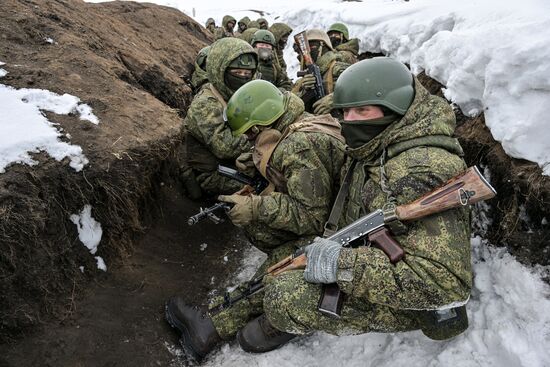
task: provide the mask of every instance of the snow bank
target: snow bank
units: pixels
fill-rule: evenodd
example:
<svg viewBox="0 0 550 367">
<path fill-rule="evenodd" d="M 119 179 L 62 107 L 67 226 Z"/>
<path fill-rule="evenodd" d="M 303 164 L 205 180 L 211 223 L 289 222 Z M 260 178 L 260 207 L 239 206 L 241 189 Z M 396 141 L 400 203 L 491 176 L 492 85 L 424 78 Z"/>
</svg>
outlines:
<svg viewBox="0 0 550 367">
<path fill-rule="evenodd" d="M 342 3 L 337 5 L 324 2 L 312 8 L 301 7 L 289 10 L 281 17 L 297 31 L 314 27 L 326 29 L 334 22 L 341 21 L 349 26 L 350 36 L 360 38 L 362 51 L 381 52 L 410 64 L 413 72 L 418 73 L 425 70 L 428 75 L 446 85 L 445 96 L 460 107 L 465 114 L 472 116 L 484 112 L 487 125 L 495 139 L 500 142 L 508 155 L 536 162 L 542 167 L 545 175 L 550 175 L 550 130 L 545 128 L 548 120 L 545 108 L 550 100 L 550 32 L 550 3 L 536 0 L 519 1 L 483 1 L 469 0 L 458 2 L 450 0 L 429 0 L 404 2 L 394 1 L 372 0 L 359 3 Z"/>
<path fill-rule="evenodd" d="M 59 161 L 66 157 L 70 158 L 70 166 L 79 172 L 88 162 L 80 146 L 73 145 L 59 140 L 61 134 L 53 123 L 47 120 L 41 111 L 48 111 L 60 114 L 78 113 L 81 119 L 98 125 L 99 121 L 88 105 L 80 103 L 79 98 L 68 94 L 59 95 L 50 91 L 39 89 L 17 89 L 1 84 L 0 86 L 0 173 L 5 172 L 5 167 L 14 162 L 23 163 L 31 165 L 38 164 L 31 157 L 29 153 L 47 152 L 50 156 Z M 0 69 L 0 78 L 8 73 L 4 69 Z"/>
<path fill-rule="evenodd" d="M 289 367 L 299 365 L 303 367 L 334 366 L 364 367 L 369 366 L 385 367 L 404 366 L 451 366 L 460 367 L 483 366 L 518 367 L 542 367 L 550 365 L 550 356 L 547 352 L 550 341 L 550 298 L 550 287 L 540 279 L 544 275 L 548 275 L 548 271 L 541 268 L 530 269 L 520 264 L 502 248 L 492 247 L 477 237 L 471 240 L 474 251 L 474 288 L 471 299 L 467 306 L 471 326 L 465 333 L 449 341 L 438 342 L 430 340 L 419 331 L 395 334 L 367 334 L 352 336 L 336 337 L 322 333 L 318 333 L 294 341 L 278 350 L 260 355 L 244 353 L 235 343 L 225 346 L 207 361 L 206 366 L 272 366 Z M 251 261 L 258 258 L 251 252 Z"/>
</svg>

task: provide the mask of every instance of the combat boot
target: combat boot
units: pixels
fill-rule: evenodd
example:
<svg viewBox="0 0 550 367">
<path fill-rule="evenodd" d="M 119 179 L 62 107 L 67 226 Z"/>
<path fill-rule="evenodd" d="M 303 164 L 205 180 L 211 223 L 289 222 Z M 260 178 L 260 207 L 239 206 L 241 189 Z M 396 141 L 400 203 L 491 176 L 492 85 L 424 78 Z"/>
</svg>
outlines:
<svg viewBox="0 0 550 367">
<path fill-rule="evenodd" d="M 247 352 L 254 353 L 264 353 L 275 349 L 283 345 L 295 337 L 296 335 L 280 331 L 271 325 L 271 324 L 264 314 L 251 321 L 237 333 L 237 339 L 242 349 Z"/>
<path fill-rule="evenodd" d="M 166 303 L 165 310 L 165 317 L 168 323 L 181 334 L 180 343 L 187 357 L 198 363 L 223 340 L 218 334 L 206 309 L 201 307 L 188 305 L 181 297 L 173 297 Z"/>
</svg>

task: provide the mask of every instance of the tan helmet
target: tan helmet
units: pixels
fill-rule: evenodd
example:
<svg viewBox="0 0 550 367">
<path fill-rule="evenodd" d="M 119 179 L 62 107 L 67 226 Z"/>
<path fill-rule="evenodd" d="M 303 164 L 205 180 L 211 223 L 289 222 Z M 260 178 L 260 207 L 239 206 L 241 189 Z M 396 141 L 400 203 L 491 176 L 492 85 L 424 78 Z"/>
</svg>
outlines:
<svg viewBox="0 0 550 367">
<path fill-rule="evenodd" d="M 326 32 L 320 29 L 311 29 L 306 31 L 306 36 L 309 42 L 310 41 L 316 40 L 321 41 L 323 41 L 331 51 L 333 49 L 331 41 Z"/>
</svg>

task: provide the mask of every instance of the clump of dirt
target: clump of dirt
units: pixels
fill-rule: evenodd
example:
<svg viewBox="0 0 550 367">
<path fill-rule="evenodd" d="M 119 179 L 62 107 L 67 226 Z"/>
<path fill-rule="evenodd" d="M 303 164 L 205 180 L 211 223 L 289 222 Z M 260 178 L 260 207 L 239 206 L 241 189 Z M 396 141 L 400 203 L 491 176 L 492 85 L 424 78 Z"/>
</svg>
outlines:
<svg viewBox="0 0 550 367">
<path fill-rule="evenodd" d="M 81 172 L 75 172 L 65 161 L 57 162 L 41 152 L 33 157 L 40 162 L 38 166 L 12 165 L 0 177 L 0 341 L 6 341 L 53 316 L 61 320 L 73 313 L 75 299 L 88 282 L 100 275 L 93 257 L 79 241 L 75 225 L 69 219 L 71 214 L 79 213 L 84 205 L 91 204 L 93 217 L 102 225 L 103 235 L 97 254 L 111 266 L 124 260 L 130 252 L 135 237 L 144 231 L 161 210 L 155 198 L 165 177 L 177 177 L 179 167 L 174 153 L 182 143 L 182 117 L 192 98 L 192 89 L 185 81 L 192 72 L 195 54 L 211 40 L 201 26 L 177 10 L 156 5 L 122 2 L 92 4 L 77 0 L 3 0 L 0 4 L 0 57 L 8 73 L 0 82 L 18 88 L 37 88 L 74 95 L 92 107 L 101 124 L 95 125 L 79 120 L 76 116 L 64 116 L 48 113 L 47 117 L 69 135 L 72 144 L 80 145 L 90 162 Z"/>
<path fill-rule="evenodd" d="M 455 132 L 465 151 L 465 158 L 468 165 L 478 165 L 498 192 L 497 196 L 489 201 L 492 223 L 486 236 L 494 244 L 502 244 L 507 246 L 512 254 L 524 263 L 550 265 L 550 226 L 547 222 L 550 218 L 550 177 L 542 175 L 542 171 L 538 165 L 529 161 L 511 158 L 505 153 L 500 143 L 494 140 L 489 130 L 486 126 L 483 113 L 476 117 L 465 116 L 459 109 L 455 109 L 457 116 L 457 128 Z M 421 83 L 432 93 L 443 97 L 442 91 L 443 85 L 422 73 L 418 77 Z"/>
</svg>

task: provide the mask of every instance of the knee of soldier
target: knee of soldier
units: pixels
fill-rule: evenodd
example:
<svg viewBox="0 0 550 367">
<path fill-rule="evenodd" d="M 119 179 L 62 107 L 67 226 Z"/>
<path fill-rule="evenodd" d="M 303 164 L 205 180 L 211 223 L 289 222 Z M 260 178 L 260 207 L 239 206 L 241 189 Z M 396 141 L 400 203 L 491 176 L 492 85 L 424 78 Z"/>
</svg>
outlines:
<svg viewBox="0 0 550 367">
<path fill-rule="evenodd" d="M 266 288 L 263 306 L 267 317 L 273 326 L 279 330 L 294 334 L 305 334 L 311 331 L 307 323 L 302 322 L 303 319 L 307 319 L 307 315 L 316 311 L 316 306 L 320 292 L 320 287 L 305 282 L 302 271 L 289 271 L 275 277 Z"/>
</svg>

